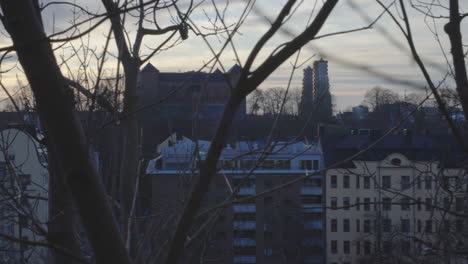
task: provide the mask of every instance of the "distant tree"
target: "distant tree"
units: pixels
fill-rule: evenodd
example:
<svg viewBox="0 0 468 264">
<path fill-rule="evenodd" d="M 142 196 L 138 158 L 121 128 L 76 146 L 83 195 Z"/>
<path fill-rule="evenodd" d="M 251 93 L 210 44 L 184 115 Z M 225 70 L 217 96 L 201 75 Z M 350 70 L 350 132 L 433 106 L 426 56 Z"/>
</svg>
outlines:
<svg viewBox="0 0 468 264">
<path fill-rule="evenodd" d="M 399 101 L 399 95 L 391 90 L 382 88 L 380 87 L 375 87 L 370 90 L 368 90 L 364 96 L 364 100 L 363 100 L 362 104 L 368 106 L 371 110 L 376 111 L 380 110 L 379 109 L 382 105 L 395 103 Z"/>
<path fill-rule="evenodd" d="M 261 114 L 266 115 L 275 115 L 279 114 L 286 115 L 297 115 L 298 110 L 298 105 L 300 101 L 300 89 L 287 89 L 279 87 L 273 87 L 275 88 L 259 89 L 255 90 L 249 98 L 249 102 L 250 114 L 259 115 Z"/>
<path fill-rule="evenodd" d="M 402 100 L 400 101 L 417 105 L 418 104 L 422 101 L 424 100 L 424 95 L 419 93 L 410 93 L 410 94 L 403 96 L 404 97 L 400 99 Z"/>
</svg>

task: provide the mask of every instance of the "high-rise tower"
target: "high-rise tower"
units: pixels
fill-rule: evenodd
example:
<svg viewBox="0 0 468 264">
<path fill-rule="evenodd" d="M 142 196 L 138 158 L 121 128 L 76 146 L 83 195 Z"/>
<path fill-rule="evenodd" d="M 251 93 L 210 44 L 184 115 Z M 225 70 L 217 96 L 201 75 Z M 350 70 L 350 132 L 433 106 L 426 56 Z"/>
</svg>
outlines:
<svg viewBox="0 0 468 264">
<path fill-rule="evenodd" d="M 329 89 L 328 66 L 328 61 L 321 59 L 313 62 L 313 69 L 309 66 L 304 70 L 303 87 L 300 109 L 299 113 L 302 116 L 306 116 L 313 112 L 316 117 L 321 120 L 325 120 L 331 117 L 332 113 L 332 108 L 331 95 Z"/>
<path fill-rule="evenodd" d="M 303 78 L 303 86 L 301 100 L 299 111 L 299 115 L 304 116 L 312 110 L 313 106 L 313 70 L 309 65 L 307 68 L 303 70 L 304 77 Z"/>
</svg>

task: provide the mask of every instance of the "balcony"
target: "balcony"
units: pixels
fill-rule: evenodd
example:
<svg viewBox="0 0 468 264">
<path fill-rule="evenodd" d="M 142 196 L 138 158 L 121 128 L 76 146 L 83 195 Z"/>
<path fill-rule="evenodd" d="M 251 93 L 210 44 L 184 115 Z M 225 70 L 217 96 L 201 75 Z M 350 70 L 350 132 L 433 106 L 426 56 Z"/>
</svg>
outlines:
<svg viewBox="0 0 468 264">
<path fill-rule="evenodd" d="M 323 225 L 322 220 L 309 220 L 304 222 L 304 229 L 309 230 L 321 230 L 323 229 Z"/>
<path fill-rule="evenodd" d="M 256 193 L 256 189 L 255 184 L 254 186 L 244 187 L 240 187 L 238 194 L 239 195 L 255 195 Z"/>
<path fill-rule="evenodd" d="M 313 187 L 302 187 L 301 190 L 301 195 L 322 195 L 322 190 L 321 188 Z"/>
<path fill-rule="evenodd" d="M 321 204 L 302 204 L 302 212 L 323 212 L 323 208 Z"/>
<path fill-rule="evenodd" d="M 233 212 L 236 213 L 255 213 L 256 211 L 256 205 L 254 204 L 237 204 L 233 205 Z"/>
<path fill-rule="evenodd" d="M 254 255 L 236 255 L 238 256 L 234 256 L 233 261 L 234 264 L 255 264 L 256 262 L 256 256 Z"/>
<path fill-rule="evenodd" d="M 256 245 L 256 240 L 251 238 L 234 238 L 233 241 L 233 246 L 236 247 L 255 247 Z"/>
<path fill-rule="evenodd" d="M 323 240 L 316 238 L 306 238 L 302 241 L 302 245 L 308 247 L 324 248 L 324 244 Z"/>
<path fill-rule="evenodd" d="M 234 221 L 233 224 L 233 229 L 236 230 L 255 230 L 256 228 L 256 222 L 254 221 Z"/>
</svg>

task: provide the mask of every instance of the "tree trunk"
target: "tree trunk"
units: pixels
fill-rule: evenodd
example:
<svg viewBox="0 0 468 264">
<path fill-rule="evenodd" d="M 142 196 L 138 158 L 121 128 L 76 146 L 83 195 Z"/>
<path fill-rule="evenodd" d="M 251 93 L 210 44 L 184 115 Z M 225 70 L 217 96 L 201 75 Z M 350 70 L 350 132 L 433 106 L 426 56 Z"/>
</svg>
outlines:
<svg viewBox="0 0 468 264">
<path fill-rule="evenodd" d="M 23 68 L 36 99 L 39 116 L 47 137 L 49 146 L 56 155 L 56 161 L 63 168 L 65 181 L 74 199 L 84 227 L 94 252 L 97 263 L 127 264 L 131 263 L 108 204 L 103 186 L 97 173 L 93 160 L 89 155 L 87 143 L 80 123 L 74 111 L 72 93 L 65 84 L 51 47 L 41 26 L 33 5 L 31 1 L 4 0 L 0 4 L 4 16 L 2 20 L 6 29 L 12 38 L 19 61 Z"/>
<path fill-rule="evenodd" d="M 54 152 L 53 148 L 48 148 L 48 169 L 49 173 L 48 204 L 49 213 L 48 232 L 48 238 L 49 242 L 62 247 L 70 251 L 73 255 L 81 257 L 80 246 L 76 237 L 75 236 L 75 226 L 74 224 L 76 215 L 72 199 L 67 187 L 63 181 L 62 170 L 57 162 L 57 158 Z M 57 264 L 68 263 L 72 264 L 79 263 L 76 259 L 70 257 L 63 254 L 59 251 L 52 249 L 51 252 L 51 264 Z"/>
<path fill-rule="evenodd" d="M 132 232 L 127 234 L 127 230 L 129 223 L 129 219 L 133 196 L 135 188 L 135 182 L 137 170 L 138 158 L 138 148 L 139 144 L 138 135 L 138 123 L 135 115 L 131 114 L 131 115 L 122 120 L 121 126 L 122 132 L 122 158 L 120 174 L 119 196 L 121 211 L 120 209 L 122 232 L 123 236 L 125 240 L 132 239 Z M 137 100 L 136 92 L 138 68 L 138 64 L 132 60 L 130 61 L 123 61 L 125 74 L 125 89 L 123 115 L 135 112 Z M 132 246 L 128 249 L 132 252 Z"/>
</svg>

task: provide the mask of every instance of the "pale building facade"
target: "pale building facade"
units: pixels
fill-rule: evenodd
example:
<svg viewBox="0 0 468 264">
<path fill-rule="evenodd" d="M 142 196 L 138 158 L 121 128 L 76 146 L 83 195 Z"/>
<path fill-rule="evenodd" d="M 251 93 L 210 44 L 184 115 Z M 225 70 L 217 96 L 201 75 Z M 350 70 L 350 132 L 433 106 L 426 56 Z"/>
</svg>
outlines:
<svg viewBox="0 0 468 264">
<path fill-rule="evenodd" d="M 333 264 L 382 263 L 467 263 L 456 252 L 461 246 L 464 237 L 463 219 L 455 217 L 465 209 L 464 187 L 462 183 L 466 177 L 464 170 L 456 164 L 457 156 L 456 151 L 443 154 L 444 150 L 438 148 L 427 139 L 414 136 L 410 142 L 407 136 L 391 136 L 388 142 L 384 142 L 350 162 L 346 162 L 333 169 L 328 170 L 326 174 L 326 221 L 327 263 Z M 336 140 L 335 155 L 343 154 L 345 148 L 353 149 L 353 142 L 362 147 L 366 146 L 368 135 L 347 136 L 353 140 Z M 336 149 L 341 147 L 342 153 Z"/>
</svg>

